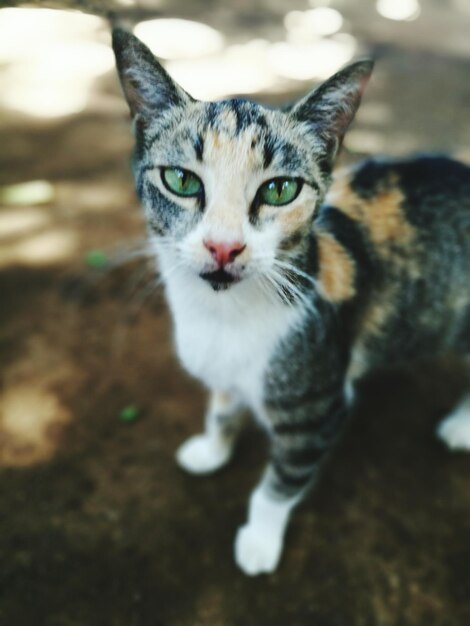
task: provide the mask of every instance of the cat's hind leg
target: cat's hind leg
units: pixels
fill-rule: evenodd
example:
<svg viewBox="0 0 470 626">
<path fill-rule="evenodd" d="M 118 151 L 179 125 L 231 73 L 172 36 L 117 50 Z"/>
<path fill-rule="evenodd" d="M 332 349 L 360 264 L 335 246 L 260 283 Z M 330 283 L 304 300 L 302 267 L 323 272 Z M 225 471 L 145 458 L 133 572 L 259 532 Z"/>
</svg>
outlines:
<svg viewBox="0 0 470 626">
<path fill-rule="evenodd" d="M 438 425 L 437 432 L 438 437 L 452 450 L 463 450 L 470 451 L 470 393 L 463 398 L 463 399 L 451 413 Z"/>
<path fill-rule="evenodd" d="M 225 465 L 231 458 L 236 441 L 245 421 L 245 415 L 239 402 L 229 394 L 217 392 L 213 392 L 211 397 L 208 411 L 205 418 L 205 431 L 186 440 L 177 450 L 176 457 L 178 464 L 185 470 L 193 474 L 205 474 L 213 472 Z"/>
</svg>

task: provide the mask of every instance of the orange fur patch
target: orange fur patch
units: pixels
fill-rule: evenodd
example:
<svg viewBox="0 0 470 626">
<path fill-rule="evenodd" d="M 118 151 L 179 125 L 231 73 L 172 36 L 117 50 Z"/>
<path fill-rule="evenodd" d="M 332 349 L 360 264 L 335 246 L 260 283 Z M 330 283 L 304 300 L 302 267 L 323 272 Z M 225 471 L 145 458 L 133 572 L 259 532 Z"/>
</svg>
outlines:
<svg viewBox="0 0 470 626">
<path fill-rule="evenodd" d="M 355 295 L 355 267 L 353 259 L 350 256 L 334 237 L 326 233 L 318 232 L 319 275 L 318 277 L 321 290 L 323 296 L 332 302 L 339 302 L 347 300 L 351 298 Z"/>
<path fill-rule="evenodd" d="M 404 198 L 397 181 L 389 180 L 386 187 L 378 191 L 376 195 L 370 198 L 361 198 L 350 187 L 351 173 L 343 170 L 333 184 L 327 196 L 327 200 L 351 218 L 361 223 L 368 230 L 371 241 L 377 246 L 377 251 L 384 256 L 388 256 L 391 244 L 409 244 L 414 238 L 414 229 L 407 220 L 402 209 Z"/>
</svg>

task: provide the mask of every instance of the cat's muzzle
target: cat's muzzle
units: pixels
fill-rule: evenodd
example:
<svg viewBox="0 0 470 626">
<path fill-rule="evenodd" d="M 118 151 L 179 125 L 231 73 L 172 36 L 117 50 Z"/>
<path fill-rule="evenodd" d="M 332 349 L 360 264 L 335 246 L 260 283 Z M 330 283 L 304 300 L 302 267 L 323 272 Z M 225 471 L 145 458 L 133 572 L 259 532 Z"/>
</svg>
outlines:
<svg viewBox="0 0 470 626">
<path fill-rule="evenodd" d="M 228 272 L 224 269 L 220 268 L 220 269 L 213 271 L 200 273 L 200 277 L 208 282 L 215 291 L 220 291 L 225 290 L 235 283 L 239 282 L 241 278 Z"/>
</svg>

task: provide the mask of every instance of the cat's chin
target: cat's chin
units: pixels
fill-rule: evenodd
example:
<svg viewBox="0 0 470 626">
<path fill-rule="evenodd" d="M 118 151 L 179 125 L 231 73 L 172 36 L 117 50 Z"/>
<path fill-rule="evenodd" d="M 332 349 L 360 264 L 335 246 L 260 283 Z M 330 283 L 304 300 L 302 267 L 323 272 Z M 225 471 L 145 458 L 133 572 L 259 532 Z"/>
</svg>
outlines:
<svg viewBox="0 0 470 626">
<path fill-rule="evenodd" d="M 209 283 L 213 290 L 217 292 L 227 290 L 235 284 L 241 281 L 241 276 L 234 275 L 222 269 L 214 271 L 210 272 L 204 272 L 199 275 L 202 279 Z"/>
</svg>

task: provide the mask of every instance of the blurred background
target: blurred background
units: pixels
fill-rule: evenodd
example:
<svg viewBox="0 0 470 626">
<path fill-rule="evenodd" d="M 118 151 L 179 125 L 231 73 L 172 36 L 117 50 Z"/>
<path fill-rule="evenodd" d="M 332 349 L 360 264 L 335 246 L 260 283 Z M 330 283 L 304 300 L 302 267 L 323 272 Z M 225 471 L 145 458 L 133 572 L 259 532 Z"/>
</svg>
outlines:
<svg viewBox="0 0 470 626">
<path fill-rule="evenodd" d="M 180 441 L 200 428 L 205 405 L 205 393 L 180 370 L 172 351 L 170 322 L 145 242 L 145 231 L 128 167 L 132 141 L 128 113 L 116 76 L 110 44 L 109 21 L 133 30 L 163 61 L 169 72 L 195 97 L 207 100 L 238 94 L 274 105 L 293 100 L 355 58 L 373 56 L 378 63 L 359 113 L 345 140 L 342 162 L 350 162 L 368 155 L 437 151 L 470 162 L 470 1 L 464 0 L 59 0 L 30 2 L 0 2 L 0 492 L 0 624 L 19 626 L 216 626 L 278 624 L 328 626 L 466 626 L 470 620 L 470 457 L 448 454 L 433 437 L 433 428 L 467 383 L 466 374 L 450 362 L 380 376 L 367 382 L 351 428 L 312 497 L 301 507 L 289 533 L 285 558 L 275 576 L 246 580 L 233 565 L 232 542 L 236 528 L 243 521 L 248 494 L 260 474 L 265 458 L 265 438 L 253 428 L 244 439 L 234 464 L 216 476 L 197 480 L 179 473 L 172 458 Z"/>
</svg>

